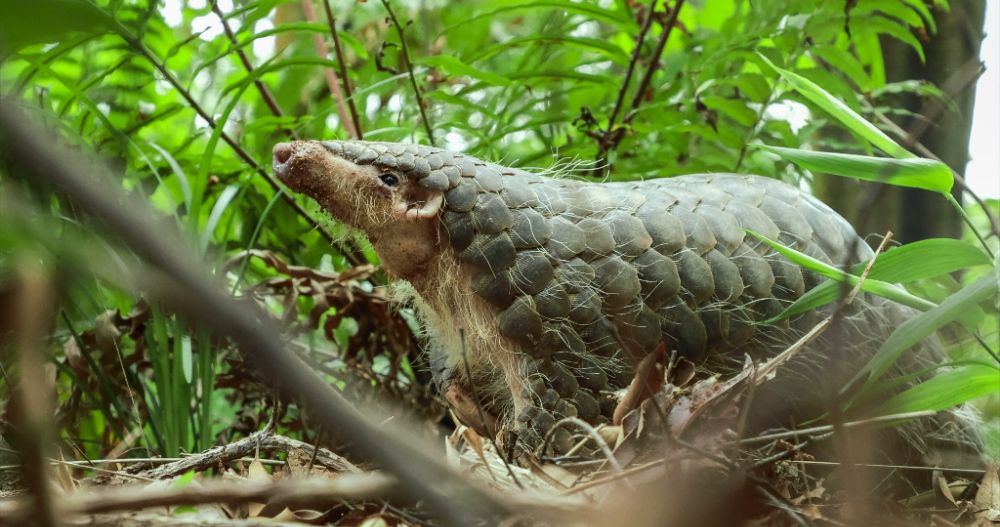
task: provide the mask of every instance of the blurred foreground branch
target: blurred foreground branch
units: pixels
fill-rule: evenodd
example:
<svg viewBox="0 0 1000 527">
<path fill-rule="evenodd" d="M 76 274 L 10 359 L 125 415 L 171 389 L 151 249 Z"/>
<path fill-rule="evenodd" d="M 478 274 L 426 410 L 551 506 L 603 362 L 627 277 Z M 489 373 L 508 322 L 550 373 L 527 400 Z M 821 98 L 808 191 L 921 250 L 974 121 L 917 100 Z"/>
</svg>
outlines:
<svg viewBox="0 0 1000 527">
<path fill-rule="evenodd" d="M 110 230 L 119 236 L 139 255 L 163 272 L 165 284 L 151 284 L 151 294 L 192 319 L 202 320 L 216 333 L 231 338 L 266 378 L 272 379 L 286 397 L 298 397 L 331 437 L 349 442 L 349 448 L 356 454 L 372 460 L 397 477 L 404 490 L 423 502 L 444 524 L 463 525 L 507 515 L 509 508 L 424 453 L 387 426 L 376 428 L 332 387 L 299 360 L 285 351 L 278 328 L 267 322 L 267 317 L 252 306 L 239 303 L 224 293 L 219 284 L 210 279 L 195 253 L 182 242 L 179 233 L 157 222 L 144 206 L 125 195 L 104 170 L 84 157 L 57 146 L 54 138 L 44 135 L 31 125 L 23 112 L 4 101 L 0 106 L 0 147 L 4 156 L 32 176 L 60 187 L 82 209 L 101 219 Z M 84 176 L 77 167 L 93 167 L 93 173 Z"/>
</svg>

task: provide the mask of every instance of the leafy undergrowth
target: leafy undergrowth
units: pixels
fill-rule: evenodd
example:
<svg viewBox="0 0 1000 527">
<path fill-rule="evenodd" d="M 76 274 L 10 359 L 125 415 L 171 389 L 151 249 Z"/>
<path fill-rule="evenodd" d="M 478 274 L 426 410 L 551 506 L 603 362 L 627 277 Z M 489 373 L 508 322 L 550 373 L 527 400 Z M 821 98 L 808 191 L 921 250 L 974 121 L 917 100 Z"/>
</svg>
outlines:
<svg viewBox="0 0 1000 527">
<path fill-rule="evenodd" d="M 621 426 L 593 430 L 568 422 L 587 456 L 503 461 L 492 442 L 457 424 L 434 385 L 411 309 L 393 307 L 387 280 L 369 244 L 323 218 L 312 203 L 286 192 L 270 173 L 270 148 L 287 138 L 358 138 L 435 144 L 519 167 L 575 166 L 576 176 L 628 180 L 698 172 L 752 172 L 809 185 L 822 173 L 923 189 L 940 194 L 940 208 L 966 221 L 964 240 L 939 238 L 888 247 L 872 265 L 841 270 L 788 251 L 789 258 L 831 280 L 786 310 L 784 317 L 838 300 L 842 282 L 923 311 L 893 335 L 850 388 L 878 403 L 856 428 L 879 429 L 887 416 L 926 416 L 969 402 L 981 410 L 987 455 L 1000 459 L 1000 405 L 996 201 L 981 202 L 896 122 L 928 120 L 904 104 L 913 97 L 958 113 L 953 94 L 920 79 L 887 79 L 889 39 L 923 55 L 948 13 L 945 1 L 814 2 L 810 0 L 671 2 L 373 2 L 44 0 L 0 3 L 0 398 L 3 402 L 0 523 L 44 525 L 59 517 L 93 525 L 253 525 L 274 519 L 291 524 L 392 525 L 495 523 L 509 513 L 548 523 L 655 524 L 857 524 L 890 517 L 919 524 L 972 524 L 996 521 L 1000 492 L 995 469 L 963 469 L 941 459 L 939 472 L 908 466 L 873 466 L 807 453 L 801 442 L 863 456 L 871 442 L 842 440 L 829 421 L 794 424 L 776 437 L 740 438 L 742 403 L 770 379 L 756 363 L 731 379 L 693 380 L 677 369 L 649 370 L 637 382 L 658 387 L 654 398 L 637 389 L 623 395 Z M 918 341 L 928 336 L 941 340 L 949 361 L 923 382 L 884 398 L 884 373 Z M 933 491 L 881 492 L 883 478 L 904 474 Z M 332 389 L 325 393 L 285 370 L 304 364 Z M 40 127 L 48 133 L 35 151 L 24 141 Z M 75 188 L 56 175 L 83 176 Z M 953 185 L 963 192 L 965 208 L 952 198 Z M 853 198 L 870 205 L 874 190 Z M 108 166 L 107 178 L 88 179 Z"/>
</svg>

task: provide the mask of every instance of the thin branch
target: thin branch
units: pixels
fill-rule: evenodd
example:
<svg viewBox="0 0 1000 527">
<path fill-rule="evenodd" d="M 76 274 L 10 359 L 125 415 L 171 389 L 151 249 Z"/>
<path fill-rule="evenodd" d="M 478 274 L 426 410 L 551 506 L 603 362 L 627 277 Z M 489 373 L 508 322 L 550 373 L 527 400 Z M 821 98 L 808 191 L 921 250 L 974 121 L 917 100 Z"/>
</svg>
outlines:
<svg viewBox="0 0 1000 527">
<path fill-rule="evenodd" d="M 219 7 L 217 0 L 213 0 L 211 9 L 218 17 L 226 35 L 231 43 L 236 54 L 247 72 L 252 76 L 254 71 L 253 66 L 243 48 L 238 45 L 238 41 L 228 22 L 227 18 Z M 260 78 L 255 78 L 254 83 L 264 102 L 268 107 L 273 115 L 277 117 L 284 117 L 283 113 L 267 87 Z M 295 131 L 286 127 L 282 127 L 282 131 L 291 138 L 298 138 Z"/>
<path fill-rule="evenodd" d="M 638 62 L 641 52 L 643 43 L 655 17 L 655 7 L 658 0 L 651 0 L 647 9 L 646 18 L 636 38 L 635 44 L 623 81 L 622 85 L 617 95 L 616 101 L 608 120 L 607 132 L 612 131 L 618 115 L 622 108 L 624 101 L 635 67 Z"/>
<path fill-rule="evenodd" d="M 554 424 L 547 432 L 538 452 L 539 456 L 544 455 L 556 431 L 567 425 L 573 425 L 585 432 L 591 438 L 601 451 L 608 463 L 616 473 L 620 473 L 624 471 L 617 459 L 606 442 L 600 435 L 593 426 L 579 418 L 573 417 L 568 417 L 562 419 Z M 631 484 L 625 479 L 625 483 L 631 487 Z"/>
<path fill-rule="evenodd" d="M 257 450 L 289 452 L 293 450 L 310 451 L 315 449 L 312 445 L 272 433 L 265 430 L 253 434 L 229 444 L 212 448 L 201 453 L 183 458 L 177 461 L 146 470 L 138 474 L 148 478 L 163 479 L 177 476 L 190 471 L 200 471 L 249 456 L 257 457 Z M 358 468 L 347 460 L 324 448 L 317 450 L 317 463 L 336 472 L 353 473 L 361 472 Z"/>
<path fill-rule="evenodd" d="M 400 40 L 401 50 L 403 57 L 403 61 L 406 68 L 425 130 L 429 142 L 432 146 L 436 145 L 432 129 L 424 108 L 424 101 L 416 81 L 411 62 L 409 52 L 404 33 L 404 29 L 401 25 L 387 0 L 381 0 L 388 14 L 390 19 L 396 30 Z"/>
<path fill-rule="evenodd" d="M 346 63 L 341 45 L 338 31 L 336 27 L 336 20 L 332 13 L 332 9 L 328 0 L 323 0 L 323 5 L 333 41 L 338 64 L 340 71 L 340 76 L 349 109 L 356 134 L 356 138 L 360 140 L 363 139 L 363 133 L 356 105 L 354 100 Z"/>
<path fill-rule="evenodd" d="M 78 491 L 63 497 L 58 503 L 60 516 L 65 517 L 72 514 L 96 514 L 127 510 L 139 510 L 159 507 L 224 503 L 244 503 L 311 504 L 318 504 L 322 508 L 335 505 L 342 500 L 360 500 L 384 496 L 392 492 L 397 484 L 391 477 L 375 473 L 363 474 L 347 474 L 334 478 L 307 478 L 260 482 L 234 480 L 211 480 L 180 488 L 172 487 L 126 486 L 96 490 Z M 11 500 L 0 503 L 0 515 L 7 517 L 14 516 L 26 517 L 37 513 L 29 508 L 30 504 L 22 500 Z"/>
<path fill-rule="evenodd" d="M 908 144 L 912 144 L 913 147 L 920 155 L 943 163 L 939 157 L 931 151 L 916 138 L 910 137 L 905 130 L 900 127 L 893 121 L 880 112 L 873 112 L 876 117 L 888 130 Z M 959 174 L 953 169 L 951 169 L 954 180 L 959 186 L 961 190 L 967 194 L 981 207 L 989 221 L 991 227 L 991 231 L 994 236 L 1000 237 L 1000 222 L 985 201 L 969 187 L 963 176 Z"/>
<path fill-rule="evenodd" d="M 458 526 L 480 521 L 493 522 L 510 514 L 509 507 L 471 482 L 462 478 L 418 448 L 405 432 L 392 430 L 392 425 L 374 425 L 318 374 L 286 353 L 281 338 L 281 332 L 255 304 L 241 303 L 227 295 L 199 262 L 197 254 L 184 243 L 180 233 L 155 219 L 144 206 L 125 195 L 106 170 L 102 170 L 90 160 L 61 146 L 57 140 L 38 131 L 25 116 L 8 102 L 0 101 L 0 130 L 4 155 L 33 177 L 62 189 L 82 209 L 92 214 L 142 258 L 156 266 L 163 273 L 152 274 L 144 285 L 152 295 L 190 319 L 203 320 L 218 334 L 232 339 L 250 362 L 279 388 L 286 397 L 299 399 L 314 415 L 318 423 L 347 442 L 354 453 L 372 460 L 397 477 L 403 489 L 425 504 L 443 523 Z M 85 177 L 76 167 L 89 167 Z"/>
<path fill-rule="evenodd" d="M 595 168 L 595 176 L 608 169 L 607 154 L 616 148 L 624 137 L 627 125 L 632 122 L 656 71 L 659 66 L 659 62 L 673 29 L 676 25 L 678 16 L 685 0 L 676 0 L 666 21 L 662 24 L 663 28 L 649 63 L 629 106 L 629 110 L 623 118 L 621 127 L 615 128 L 614 124 L 621 107 L 646 34 L 656 14 L 654 11 L 656 0 L 652 0 L 647 17 L 636 40 L 636 45 L 633 51 L 623 84 L 619 92 L 606 129 L 591 135 L 598 141 L 597 168 Z"/>
<path fill-rule="evenodd" d="M 347 131 L 349 136 L 354 139 L 359 139 L 359 133 L 346 108 L 344 96 L 341 90 L 337 75 L 331 68 L 327 67 L 324 70 L 326 80 L 331 96 L 334 100 L 340 121 Z M 306 18 L 309 22 L 316 23 L 317 19 L 311 0 L 302 0 L 301 4 Z M 319 33 L 314 33 L 314 44 L 318 55 L 324 58 L 328 55 L 323 38 Z"/>
<path fill-rule="evenodd" d="M 659 66 L 659 61 L 674 27 L 676 26 L 679 14 L 685 0 L 676 0 L 674 6 L 671 10 L 668 20 L 664 23 L 663 28 L 650 62 L 639 85 L 638 89 L 632 100 L 629 113 L 625 116 L 623 121 L 626 125 L 634 119 L 635 113 L 642 101 L 645 93 L 651 83 L 652 77 Z"/>
<path fill-rule="evenodd" d="M 742 445 L 753 444 L 797 437 L 828 433 L 835 430 L 833 425 L 824 425 L 808 428 L 768 434 L 742 439 L 737 442 Z M 937 413 L 930 410 L 887 415 L 843 423 L 840 429 L 846 429 L 920 418 L 933 416 Z"/>
<path fill-rule="evenodd" d="M 22 477 L 29 492 L 24 504 L 33 509 L 35 524 L 44 527 L 54 527 L 60 524 L 52 491 L 46 453 L 55 438 L 50 427 L 54 401 L 50 394 L 54 389 L 45 372 L 45 365 L 48 361 L 43 344 L 46 340 L 45 335 L 54 313 L 54 288 L 44 268 L 28 256 L 14 265 L 15 278 L 11 306 L 10 332 L 0 341 L 0 349 L 7 348 L 15 352 L 19 363 L 19 376 L 12 402 L 11 442 L 21 454 Z"/>
<path fill-rule="evenodd" d="M 901 465 L 866 463 L 860 463 L 855 466 L 866 468 L 879 468 L 895 470 L 903 470 L 926 471 L 932 472 L 937 471 L 964 474 L 968 474 L 974 476 L 982 475 L 986 469 L 975 469 L 951 467 L 930 466 Z M 839 462 L 812 460 L 790 460 L 791 463 L 806 465 L 831 466 L 841 466 Z"/>
</svg>

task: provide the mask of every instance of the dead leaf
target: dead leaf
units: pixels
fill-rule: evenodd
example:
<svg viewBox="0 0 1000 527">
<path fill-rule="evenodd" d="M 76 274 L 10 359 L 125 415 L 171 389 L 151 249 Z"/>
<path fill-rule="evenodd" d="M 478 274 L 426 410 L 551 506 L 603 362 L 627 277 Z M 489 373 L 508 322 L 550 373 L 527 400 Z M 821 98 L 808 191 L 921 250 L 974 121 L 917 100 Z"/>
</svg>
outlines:
<svg viewBox="0 0 1000 527">
<path fill-rule="evenodd" d="M 384 518 L 380 516 L 369 516 L 362 521 L 359 525 L 359 527 L 388 527 L 388 524 Z"/>
<path fill-rule="evenodd" d="M 636 368 L 636 373 L 625 395 L 616 407 L 613 414 L 613 424 L 620 425 L 626 415 L 640 406 L 642 402 L 651 397 L 658 392 L 665 382 L 665 367 L 664 362 L 666 351 L 664 343 L 661 341 L 654 352 L 647 355 L 642 359 Z"/>
<path fill-rule="evenodd" d="M 997 464 L 991 460 L 987 464 L 985 473 L 980 483 L 980 485 L 973 502 L 976 511 L 974 515 L 977 521 L 976 525 L 985 526 L 992 523 L 996 523 L 1000 522 L 1000 476 L 998 476 L 998 471 Z"/>
<path fill-rule="evenodd" d="M 956 500 L 943 473 L 939 471 L 935 471 L 935 476 L 934 480 L 939 491 L 948 501 L 954 505 L 958 505 Z"/>
<path fill-rule="evenodd" d="M 247 480 L 254 482 L 269 482 L 273 479 L 262 463 L 257 458 L 251 462 L 248 471 Z M 258 517 L 266 505 L 259 503 L 248 503 L 248 517 L 253 518 Z"/>
</svg>

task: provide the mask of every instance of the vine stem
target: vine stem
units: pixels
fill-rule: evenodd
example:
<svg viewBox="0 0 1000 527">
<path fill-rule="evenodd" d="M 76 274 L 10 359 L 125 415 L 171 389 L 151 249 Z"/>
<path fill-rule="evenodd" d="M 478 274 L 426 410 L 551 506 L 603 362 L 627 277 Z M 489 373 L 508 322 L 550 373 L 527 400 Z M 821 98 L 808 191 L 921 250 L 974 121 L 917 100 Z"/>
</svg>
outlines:
<svg viewBox="0 0 1000 527">
<path fill-rule="evenodd" d="M 345 60 L 341 45 L 338 31 L 336 27 L 336 20 L 332 13 L 329 0 L 324 0 L 323 5 L 333 42 L 339 68 L 341 81 L 343 84 L 343 89 L 346 96 L 345 99 L 349 109 L 356 134 L 358 140 L 363 139 L 363 133 L 353 94 Z"/>
<path fill-rule="evenodd" d="M 404 29 L 392 9 L 388 0 L 381 0 L 395 29 L 399 37 L 403 59 L 416 100 L 424 128 L 429 142 L 432 146 L 436 146 L 433 131 L 425 111 L 423 98 L 417 84 L 410 59 L 409 52 L 404 33 Z"/>
<path fill-rule="evenodd" d="M 618 146 L 624 136 L 625 127 L 615 128 L 614 123 L 621 110 L 632 75 L 639 58 L 643 42 L 655 16 L 655 10 L 656 0 L 652 0 L 649 6 L 649 11 L 637 38 L 635 47 L 621 88 L 618 93 L 615 105 L 610 115 L 607 128 L 599 133 L 593 135 L 598 142 L 597 166 L 594 171 L 598 174 L 608 168 L 607 154 Z M 648 65 L 639 84 L 638 88 L 629 105 L 629 110 L 622 119 L 622 124 L 627 125 L 632 122 L 655 73 L 658 68 L 660 59 L 673 29 L 676 25 L 679 13 L 685 0 L 676 0 L 669 14 Z"/>
<path fill-rule="evenodd" d="M 349 114 L 346 107 L 344 96 L 341 90 L 339 80 L 337 75 L 332 68 L 324 68 L 324 72 L 329 91 L 335 102 L 339 119 L 351 138 L 355 139 L 359 139 L 359 132 Z M 311 0 L 302 0 L 302 6 L 305 17 L 309 22 L 316 23 L 317 19 Z M 326 48 L 323 38 L 320 34 L 316 33 L 314 36 L 314 44 L 318 55 L 325 58 L 327 54 Z"/>
</svg>

